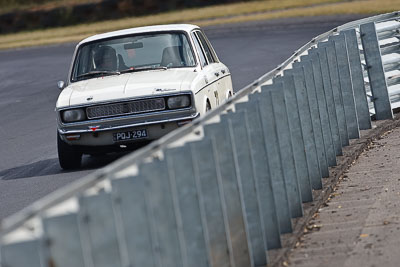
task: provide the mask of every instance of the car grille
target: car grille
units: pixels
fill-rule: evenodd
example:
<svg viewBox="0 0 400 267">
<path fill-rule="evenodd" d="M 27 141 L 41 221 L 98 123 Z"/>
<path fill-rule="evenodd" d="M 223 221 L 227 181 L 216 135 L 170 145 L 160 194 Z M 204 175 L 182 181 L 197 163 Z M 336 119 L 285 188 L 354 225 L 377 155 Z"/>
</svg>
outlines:
<svg viewBox="0 0 400 267">
<path fill-rule="evenodd" d="M 102 105 L 90 107 L 87 108 L 86 111 L 88 119 L 92 119 L 110 117 L 114 116 L 134 114 L 141 113 L 156 111 L 165 110 L 165 102 L 164 98 L 155 98 L 153 99 L 137 100 L 128 102 Z"/>
</svg>

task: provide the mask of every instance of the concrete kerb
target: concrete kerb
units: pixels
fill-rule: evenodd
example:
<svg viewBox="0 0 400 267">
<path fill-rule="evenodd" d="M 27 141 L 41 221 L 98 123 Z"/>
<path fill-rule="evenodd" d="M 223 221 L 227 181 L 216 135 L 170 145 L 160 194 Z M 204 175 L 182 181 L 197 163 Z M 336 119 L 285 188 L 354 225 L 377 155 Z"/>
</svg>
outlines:
<svg viewBox="0 0 400 267">
<path fill-rule="evenodd" d="M 395 128 L 400 127 L 400 114 L 397 114 L 393 120 L 389 120 L 375 121 L 372 129 L 366 130 L 362 130 L 360 139 L 351 140 L 349 146 L 343 148 L 343 156 L 339 156 L 337 159 L 337 166 L 329 168 L 330 174 L 329 178 L 323 178 L 323 190 L 314 190 L 313 193 L 314 201 L 310 203 L 305 203 L 303 207 L 304 211 L 303 217 L 293 219 L 292 222 L 293 228 L 293 232 L 289 234 L 285 234 L 281 235 L 282 245 L 281 249 L 268 250 L 268 256 L 269 262 L 268 267 L 279 267 L 284 266 L 290 251 L 295 248 L 301 237 L 308 231 L 307 227 L 314 216 L 331 195 L 341 178 L 354 163 L 361 154 L 368 149 L 371 143 L 375 140 L 379 139 L 387 132 Z"/>
</svg>

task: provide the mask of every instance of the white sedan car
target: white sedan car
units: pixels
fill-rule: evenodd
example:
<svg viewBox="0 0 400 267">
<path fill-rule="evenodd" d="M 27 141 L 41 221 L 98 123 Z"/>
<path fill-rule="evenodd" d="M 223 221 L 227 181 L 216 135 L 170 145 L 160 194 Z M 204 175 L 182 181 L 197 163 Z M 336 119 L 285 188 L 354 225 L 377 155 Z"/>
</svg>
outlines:
<svg viewBox="0 0 400 267">
<path fill-rule="evenodd" d="M 231 78 L 229 70 L 218 58 L 213 48 L 202 30 L 196 25 L 162 25 L 128 29 L 92 36 L 80 42 L 76 47 L 67 82 L 60 81 L 57 86 L 62 89 L 56 105 L 58 132 L 57 136 L 59 161 L 62 168 L 69 169 L 80 167 L 83 154 L 94 154 L 115 151 L 137 147 L 138 144 L 156 139 L 189 122 L 213 108 L 233 94 Z"/>
</svg>

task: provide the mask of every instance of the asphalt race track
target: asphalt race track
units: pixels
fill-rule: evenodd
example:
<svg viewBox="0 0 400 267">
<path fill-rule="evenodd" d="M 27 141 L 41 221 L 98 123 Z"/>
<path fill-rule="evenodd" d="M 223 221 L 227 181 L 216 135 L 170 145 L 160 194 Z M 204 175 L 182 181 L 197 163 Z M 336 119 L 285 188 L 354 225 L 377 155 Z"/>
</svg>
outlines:
<svg viewBox="0 0 400 267">
<path fill-rule="evenodd" d="M 0 52 L 0 220 L 16 212 L 49 193 L 66 184 L 80 178 L 122 156 L 122 154 L 113 154 L 101 157 L 93 157 L 85 156 L 83 160 L 83 166 L 81 170 L 70 172 L 63 171 L 58 164 L 56 145 L 56 125 L 54 108 L 59 91 L 56 86 L 57 81 L 65 80 L 75 44 L 66 44 L 55 46 L 4 51 Z M 270 22 L 257 22 L 235 25 L 210 27 L 205 29 L 206 33 L 213 44 L 221 61 L 228 65 L 232 74 L 234 85 L 236 91 L 275 67 L 286 59 L 297 49 L 317 35 L 344 23 L 360 17 L 336 16 L 327 18 L 322 17 L 278 20 Z"/>
</svg>

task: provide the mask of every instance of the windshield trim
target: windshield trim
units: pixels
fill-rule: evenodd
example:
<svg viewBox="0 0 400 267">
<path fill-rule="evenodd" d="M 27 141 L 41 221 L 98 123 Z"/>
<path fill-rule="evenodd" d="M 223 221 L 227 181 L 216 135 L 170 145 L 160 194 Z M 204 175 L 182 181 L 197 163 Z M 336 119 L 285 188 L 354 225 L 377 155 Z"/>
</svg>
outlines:
<svg viewBox="0 0 400 267">
<path fill-rule="evenodd" d="M 146 35 L 165 34 L 172 33 L 184 34 L 187 39 L 189 45 L 193 56 L 194 61 L 195 61 L 193 66 L 184 66 L 168 68 L 168 69 L 189 68 L 194 68 L 198 67 L 198 61 L 196 56 L 196 52 L 193 46 L 191 38 L 188 32 L 183 30 L 162 30 L 164 31 L 147 32 L 131 34 L 122 35 L 99 39 L 88 42 L 83 43 L 79 45 L 76 49 L 75 55 L 72 64 L 69 75 L 69 83 L 73 83 L 82 81 L 84 80 L 73 80 L 72 77 L 76 67 L 76 62 L 79 57 L 80 53 L 81 53 L 82 47 L 101 41 L 107 41 L 117 39 L 137 36 Z M 97 77 L 92 77 L 95 78 Z M 93 78 L 88 78 L 91 79 Z M 84 79 L 87 80 L 89 79 Z"/>
</svg>

